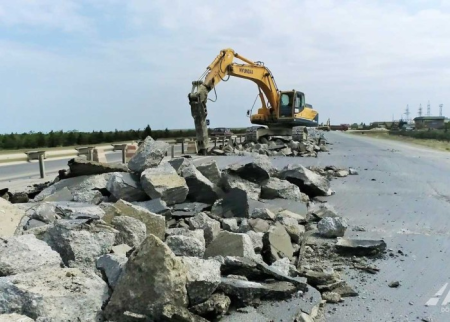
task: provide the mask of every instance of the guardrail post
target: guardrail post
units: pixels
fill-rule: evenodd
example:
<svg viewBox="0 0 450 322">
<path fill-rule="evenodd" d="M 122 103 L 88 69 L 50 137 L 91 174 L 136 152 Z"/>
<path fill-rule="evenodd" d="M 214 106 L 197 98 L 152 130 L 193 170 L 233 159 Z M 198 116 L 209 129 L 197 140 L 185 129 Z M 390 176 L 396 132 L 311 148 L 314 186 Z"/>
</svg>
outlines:
<svg viewBox="0 0 450 322">
<path fill-rule="evenodd" d="M 184 154 L 185 154 L 184 140 L 181 141 L 181 146 L 182 150 L 181 153 Z"/>
<path fill-rule="evenodd" d="M 222 139 L 222 150 L 225 146 L 225 136 L 223 136 Z"/>
<path fill-rule="evenodd" d="M 127 150 L 127 146 L 124 146 L 122 150 L 122 163 L 126 164 L 127 163 L 126 156 Z"/>
<path fill-rule="evenodd" d="M 40 153 L 39 156 L 39 162 L 40 176 L 42 179 L 45 178 L 45 172 L 44 157 L 44 153 Z"/>
<path fill-rule="evenodd" d="M 175 153 L 175 145 L 171 145 L 171 157 L 173 160 Z"/>
<path fill-rule="evenodd" d="M 217 148 L 217 142 L 218 138 L 216 136 L 214 139 L 214 148 Z"/>
</svg>

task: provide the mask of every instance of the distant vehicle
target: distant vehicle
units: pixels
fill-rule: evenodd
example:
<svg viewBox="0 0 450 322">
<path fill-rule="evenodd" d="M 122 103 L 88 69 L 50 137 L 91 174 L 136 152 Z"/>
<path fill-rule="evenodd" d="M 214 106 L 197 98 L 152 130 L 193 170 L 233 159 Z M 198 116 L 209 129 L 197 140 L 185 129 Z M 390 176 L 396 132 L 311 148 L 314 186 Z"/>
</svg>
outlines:
<svg viewBox="0 0 450 322">
<path fill-rule="evenodd" d="M 229 128 L 215 128 L 211 130 L 211 136 L 232 136 L 233 134 Z"/>
</svg>

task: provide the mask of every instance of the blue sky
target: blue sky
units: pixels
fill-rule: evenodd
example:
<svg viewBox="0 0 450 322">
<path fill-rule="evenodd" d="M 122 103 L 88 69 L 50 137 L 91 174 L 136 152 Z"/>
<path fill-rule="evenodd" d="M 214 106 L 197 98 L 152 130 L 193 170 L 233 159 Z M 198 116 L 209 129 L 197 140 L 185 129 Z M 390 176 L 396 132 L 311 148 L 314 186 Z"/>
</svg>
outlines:
<svg viewBox="0 0 450 322">
<path fill-rule="evenodd" d="M 78 129 L 86 131 L 143 128 L 149 123 L 153 129 L 193 127 L 187 96 L 191 88 L 191 81 L 197 79 L 221 49 L 230 47 L 249 59 L 264 62 L 272 71 L 280 89 L 296 89 L 305 93 L 307 101 L 318 110 L 322 121 L 330 118 L 332 123 L 348 123 L 398 119 L 409 103 L 412 115 L 416 117 L 419 104 L 425 107 L 429 99 L 433 113 L 438 113 L 438 104 L 444 104 L 444 113 L 450 110 L 449 92 L 450 82 L 450 5 L 443 1 L 354 1 L 312 0 L 255 1 L 243 0 L 214 1 L 102 0 L 0 0 L 0 133 Z M 257 91 L 256 84 L 233 77 L 229 82 L 217 85 L 218 101 L 208 105 L 211 126 L 245 127 L 250 125 L 246 112 L 253 104 Z"/>
</svg>

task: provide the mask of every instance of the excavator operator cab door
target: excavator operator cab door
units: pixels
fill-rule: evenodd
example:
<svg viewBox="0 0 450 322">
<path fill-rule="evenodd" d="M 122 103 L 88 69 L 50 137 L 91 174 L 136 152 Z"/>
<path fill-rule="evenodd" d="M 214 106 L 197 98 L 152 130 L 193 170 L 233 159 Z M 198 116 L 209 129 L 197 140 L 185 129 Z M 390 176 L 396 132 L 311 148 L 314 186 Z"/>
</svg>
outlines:
<svg viewBox="0 0 450 322">
<path fill-rule="evenodd" d="M 287 92 L 281 92 L 280 99 L 280 103 L 279 118 L 293 118 L 295 114 L 300 113 L 303 109 L 305 101 L 303 93 L 295 91 L 291 91 Z"/>
</svg>

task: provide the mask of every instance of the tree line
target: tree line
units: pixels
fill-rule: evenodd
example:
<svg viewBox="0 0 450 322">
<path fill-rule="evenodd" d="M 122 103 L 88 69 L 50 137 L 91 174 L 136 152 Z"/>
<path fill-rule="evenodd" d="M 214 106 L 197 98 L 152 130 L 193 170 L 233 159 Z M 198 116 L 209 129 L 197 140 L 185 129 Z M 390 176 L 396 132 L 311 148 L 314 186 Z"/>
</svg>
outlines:
<svg viewBox="0 0 450 322">
<path fill-rule="evenodd" d="M 29 149 L 83 145 L 94 145 L 104 143 L 109 143 L 125 141 L 140 140 L 144 139 L 149 135 L 154 139 L 171 138 L 195 137 L 195 129 L 179 130 L 170 130 L 166 128 L 165 130 L 152 130 L 149 124 L 144 129 L 121 131 L 117 130 L 113 131 L 103 131 L 81 132 L 75 130 L 71 131 L 52 131 L 48 133 L 39 132 L 0 134 L 0 149 Z"/>
</svg>

